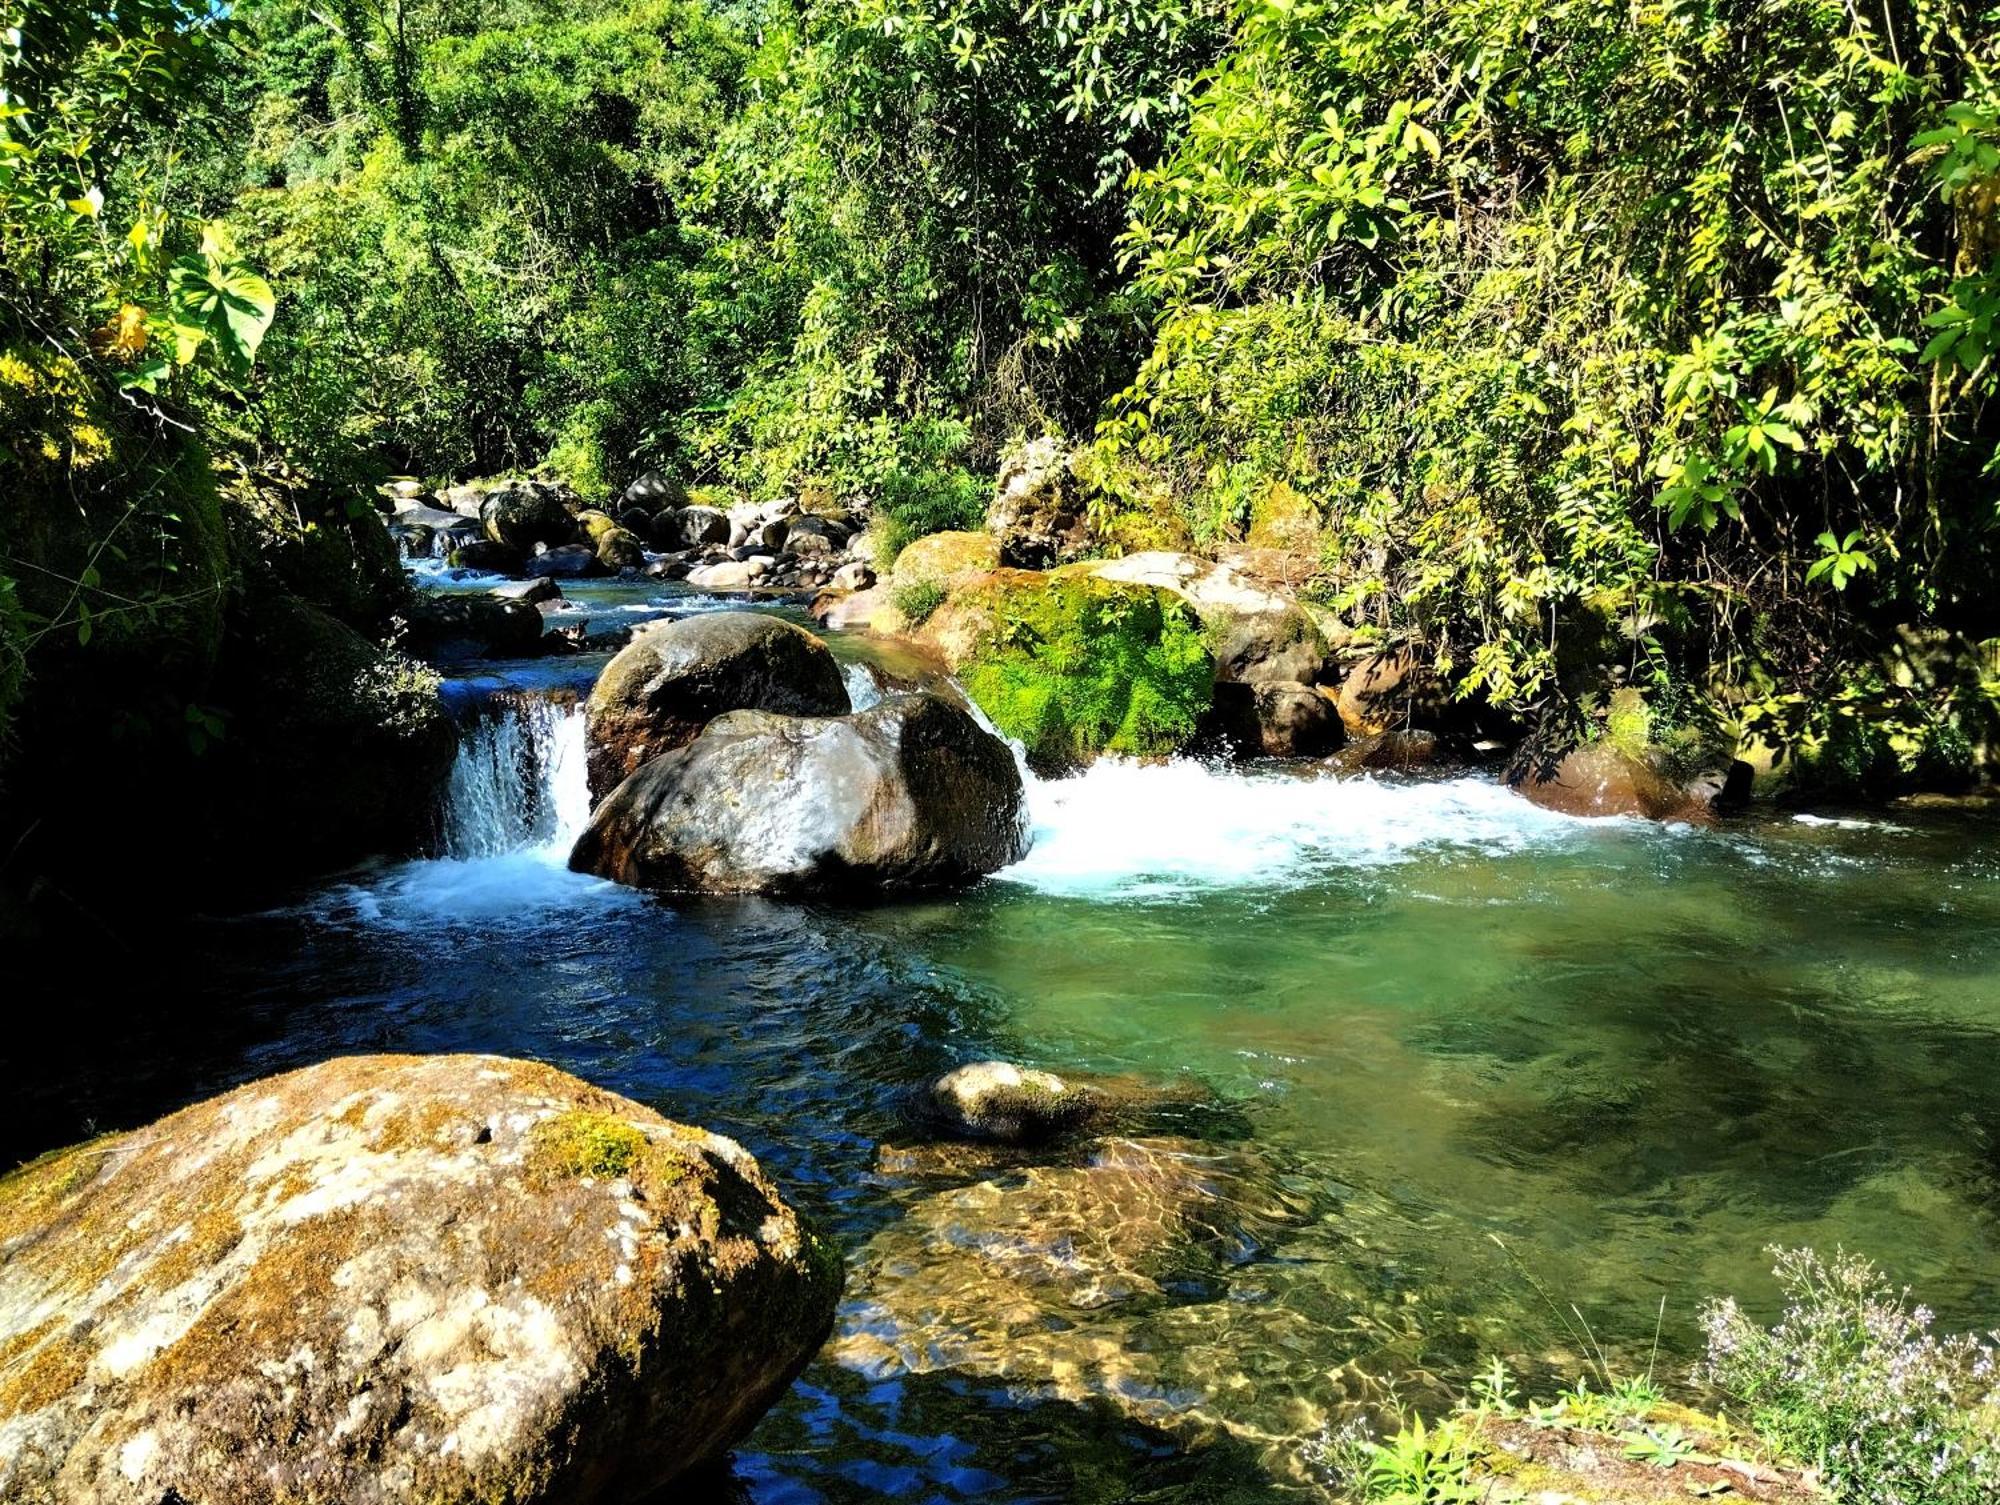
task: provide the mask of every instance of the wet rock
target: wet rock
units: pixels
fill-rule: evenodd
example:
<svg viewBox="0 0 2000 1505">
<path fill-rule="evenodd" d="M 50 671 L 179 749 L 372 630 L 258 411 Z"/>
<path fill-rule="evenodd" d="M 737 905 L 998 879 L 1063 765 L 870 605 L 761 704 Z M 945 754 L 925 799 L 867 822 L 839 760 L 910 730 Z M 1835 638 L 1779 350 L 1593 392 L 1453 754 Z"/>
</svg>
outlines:
<svg viewBox="0 0 2000 1505">
<path fill-rule="evenodd" d="M 1407 770 L 1431 765 L 1437 758 L 1438 738 L 1434 732 L 1418 729 L 1393 729 L 1350 742 L 1341 752 L 1339 762 L 1345 769 L 1382 771 Z"/>
<path fill-rule="evenodd" d="M 717 612 L 646 626 L 604 670 L 588 700 L 589 780 L 593 798 L 602 798 L 650 759 L 693 741 L 714 718 L 733 710 L 758 709 L 798 716 L 837 716 L 851 709 L 841 670 L 822 641 L 803 629 L 770 616 L 746 612 Z"/>
<path fill-rule="evenodd" d="M 492 574 L 517 575 L 523 571 L 528 556 L 522 551 L 481 537 L 462 542 L 447 558 L 452 566 L 472 569 Z"/>
<path fill-rule="evenodd" d="M 522 601 L 538 606 L 559 602 L 564 599 L 562 590 L 553 579 L 544 577 L 510 582 L 494 587 L 488 594 L 496 599 Z"/>
<path fill-rule="evenodd" d="M 1428 676 L 1408 648 L 1375 653 L 1352 666 L 1341 683 L 1338 702 L 1339 713 L 1350 735 L 1362 738 L 1386 731 L 1408 719 L 1414 698 L 1425 688 Z"/>
<path fill-rule="evenodd" d="M 1 1496 L 22 1505 L 308 1500 L 360 1505 L 629 1500 L 726 1451 L 787 1386 L 827 1334 L 841 1280 L 838 1254 L 804 1226 L 741 1147 L 533 1062 L 464 1056 L 353 1056 L 251 1084 L 134 1132 L 47 1157 L 0 1183 Z"/>
<path fill-rule="evenodd" d="M 998 544 L 1004 565 L 1019 568 L 1041 568 L 1080 558 L 1093 541 L 1085 519 L 1082 491 L 1071 472 L 1071 456 L 1058 439 L 1047 436 L 1020 446 L 1003 461 L 987 516 L 987 528 Z"/>
<path fill-rule="evenodd" d="M 689 584 L 698 588 L 714 590 L 741 590 L 753 588 L 761 583 L 770 572 L 770 561 L 764 556 L 755 556 L 749 559 L 728 561 L 704 565 L 689 571 L 687 578 Z"/>
<path fill-rule="evenodd" d="M 873 889 L 928 889 L 961 886 L 1019 859 L 1026 849 L 1022 781 L 1009 749 L 958 705 L 933 694 L 887 698 L 867 711 L 840 717 L 787 716 L 764 711 L 735 711 L 714 720 L 689 745 L 650 759 L 605 798 L 571 855 L 570 867 L 643 887 L 673 891 L 861 893 Z"/>
<path fill-rule="evenodd" d="M 615 524 L 595 536 L 595 550 L 597 561 L 609 571 L 642 568 L 646 562 L 646 551 L 642 540 L 629 530 Z"/>
<path fill-rule="evenodd" d="M 992 1060 L 962 1065 L 931 1083 L 924 1096 L 925 1117 L 945 1134 L 1010 1144 L 1032 1143 L 1074 1130 L 1102 1115 L 1109 1103 L 1105 1094 L 1083 1082 L 1070 1080 L 1050 1072 Z"/>
<path fill-rule="evenodd" d="M 605 569 L 591 545 L 570 544 L 547 549 L 527 560 L 523 567 L 523 573 L 532 576 L 560 578 L 583 578 L 603 574 Z"/>
<path fill-rule="evenodd" d="M 424 524 L 391 524 L 387 530 L 402 557 L 417 559 L 434 557 L 435 530 Z"/>
<path fill-rule="evenodd" d="M 601 509 L 588 508 L 575 513 L 575 521 L 579 536 L 576 541 L 586 541 L 594 544 L 600 537 L 618 527 L 617 521 Z"/>
<path fill-rule="evenodd" d="M 687 493 L 682 483 L 653 468 L 643 473 L 625 488 L 619 499 L 622 507 L 640 507 L 652 514 L 665 509 L 678 509 L 687 504 Z"/>
<path fill-rule="evenodd" d="M 831 577 L 830 584 L 834 590 L 861 591 L 870 588 L 875 582 L 875 572 L 869 565 L 860 561 L 851 561 L 840 566 Z"/>
<path fill-rule="evenodd" d="M 543 627 L 542 614 L 526 600 L 500 598 L 492 594 L 422 595 L 401 612 L 405 647 L 420 657 L 441 662 L 477 657 L 525 657 L 538 653 Z"/>
<path fill-rule="evenodd" d="M 682 580 L 690 573 L 690 567 L 685 559 L 669 557 L 652 560 L 645 568 L 644 573 L 649 578 L 665 580 Z"/>
<path fill-rule="evenodd" d="M 575 534 L 575 524 L 566 490 L 549 484 L 530 481 L 511 481 L 489 490 L 481 503 L 481 521 L 488 539 L 525 552 L 538 544 L 553 547 L 569 543 Z"/>
<path fill-rule="evenodd" d="M 1346 737 L 1338 712 L 1329 697 L 1310 685 L 1297 683 L 1219 681 L 1208 723 L 1209 733 L 1238 757 L 1308 758 L 1324 756 L 1340 748 Z"/>
<path fill-rule="evenodd" d="M 831 557 L 844 550 L 852 529 L 833 519 L 816 515 L 800 515 L 790 520 L 786 527 L 785 543 L 793 552 L 808 556 Z"/>
<path fill-rule="evenodd" d="M 446 508 L 474 521 L 479 522 L 487 488 L 469 483 L 447 487 L 438 493 L 439 502 Z"/>
<path fill-rule="evenodd" d="M 678 547 L 697 547 L 709 544 L 723 544 L 729 541 L 731 526 L 727 514 L 713 507 L 691 505 L 675 513 L 675 529 L 678 535 Z"/>
<path fill-rule="evenodd" d="M 1605 740 L 1574 749 L 1548 774 L 1532 772 L 1519 783 L 1521 794 L 1542 807 L 1578 816 L 1635 816 L 1653 820 L 1703 823 L 1713 819 L 1718 810 L 1747 801 L 1752 775 L 1748 764 L 1737 762 L 1726 775 L 1686 785 L 1671 777 L 1655 754 L 1628 751 Z"/>
</svg>

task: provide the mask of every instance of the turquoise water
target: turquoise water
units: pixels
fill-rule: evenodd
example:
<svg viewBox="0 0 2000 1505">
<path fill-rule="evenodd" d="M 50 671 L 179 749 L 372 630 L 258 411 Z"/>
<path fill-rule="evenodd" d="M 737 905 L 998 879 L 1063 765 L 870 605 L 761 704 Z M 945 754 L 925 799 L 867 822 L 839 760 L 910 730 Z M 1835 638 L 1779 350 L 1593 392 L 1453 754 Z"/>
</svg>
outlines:
<svg viewBox="0 0 2000 1505">
<path fill-rule="evenodd" d="M 1616 1366 L 1686 1375 L 1702 1300 L 1729 1291 L 1769 1305 L 1767 1243 L 1842 1245 L 1877 1259 L 1957 1326 L 1993 1326 L 2000 1307 L 2000 828 L 1982 813 L 1900 812 L 1839 824 L 1772 815 L 1709 833 L 1550 816 L 1484 779 L 1341 779 L 1311 767 L 1258 772 L 1112 765 L 1032 791 L 1038 840 L 1027 862 L 952 900 L 853 907 L 655 900 L 562 870 L 578 726 L 558 714 L 537 727 L 521 797 L 539 812 L 437 860 L 362 870 L 263 913 L 204 922 L 190 986 L 211 1027 L 194 1036 L 163 1021 L 72 1071 L 59 1062 L 22 1099 L 52 1133 L 133 1122 L 233 1082 L 342 1051 L 479 1049 L 539 1057 L 740 1139 L 850 1250 L 849 1292 L 833 1341 L 708 1494 L 757 1500 L 1294 1499 L 1314 1492 L 1313 1438 L 1355 1408 L 1437 1398 L 1495 1354 L 1537 1383 L 1574 1378 L 1593 1333 Z M 904 1109 L 909 1090 L 957 1062 L 993 1054 L 1049 1067 L 1131 1073 L 1172 1092 L 1141 1124 L 1029 1162 L 929 1146 Z M 485 793 L 504 808 L 516 764 L 509 753 Z"/>
</svg>

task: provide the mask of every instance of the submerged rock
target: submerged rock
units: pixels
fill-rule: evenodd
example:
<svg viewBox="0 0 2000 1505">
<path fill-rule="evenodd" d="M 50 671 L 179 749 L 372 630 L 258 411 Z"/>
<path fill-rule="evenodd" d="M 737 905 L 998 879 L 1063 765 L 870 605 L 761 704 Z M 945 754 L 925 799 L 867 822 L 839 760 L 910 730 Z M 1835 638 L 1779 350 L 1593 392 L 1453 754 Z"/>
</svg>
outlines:
<svg viewBox="0 0 2000 1505">
<path fill-rule="evenodd" d="M 803 629 L 766 614 L 719 611 L 646 627 L 606 666 L 588 700 L 589 782 L 593 798 L 602 798 L 649 760 L 692 741 L 717 716 L 739 709 L 757 709 L 801 716 L 836 716 L 852 708 L 840 670 L 824 643 Z"/>
<path fill-rule="evenodd" d="M 1385 771 L 1404 770 L 1427 766 L 1436 761 L 1439 740 L 1435 733 L 1420 729 L 1393 729 L 1350 742 L 1341 752 L 1339 760 L 1342 767 L 1357 770 Z"/>
<path fill-rule="evenodd" d="M 802 1224 L 743 1149 L 542 1065 L 488 1056 L 347 1057 L 249 1085 L 134 1132 L 52 1155 L 0 1182 L 0 1497 L 24 1505 L 290 1500 L 362 1505 L 583 1502 L 631 1498 L 725 1452 L 785 1388 L 826 1336 L 841 1282 L 838 1254 Z"/>
<path fill-rule="evenodd" d="M 570 867 L 643 887 L 675 891 L 848 893 L 880 888 L 919 889 L 960 886 L 1019 859 L 1026 850 L 1022 781 L 1010 751 L 958 705 L 930 693 L 887 698 L 867 711 L 847 716 L 789 716 L 758 710 L 733 711 L 713 721 L 688 745 L 653 758 L 606 797 L 570 856 Z"/>
</svg>

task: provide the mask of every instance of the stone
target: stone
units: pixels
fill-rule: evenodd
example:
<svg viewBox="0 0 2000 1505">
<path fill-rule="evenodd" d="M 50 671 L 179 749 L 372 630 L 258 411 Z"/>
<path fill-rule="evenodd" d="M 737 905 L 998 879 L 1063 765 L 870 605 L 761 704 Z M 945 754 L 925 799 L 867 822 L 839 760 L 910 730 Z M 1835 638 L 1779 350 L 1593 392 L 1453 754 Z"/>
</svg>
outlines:
<svg viewBox="0 0 2000 1505">
<path fill-rule="evenodd" d="M 1530 771 L 1518 785 L 1521 793 L 1537 805 L 1567 814 L 1589 817 L 1634 816 L 1652 820 L 1704 824 L 1713 820 L 1718 809 L 1747 801 L 1750 784 L 1749 764 L 1734 764 L 1728 777 L 1689 785 L 1671 778 L 1655 755 L 1631 752 L 1606 740 L 1572 749 L 1550 772 Z"/>
<path fill-rule="evenodd" d="M 488 539 L 526 552 L 538 544 L 554 547 L 569 543 L 576 533 L 575 522 L 563 490 L 545 483 L 512 480 L 489 490 L 482 502 L 481 521 Z"/>
<path fill-rule="evenodd" d="M 1342 751 L 1339 761 L 1342 767 L 1357 770 L 1386 771 L 1408 770 L 1429 765 L 1435 761 L 1438 748 L 1438 737 L 1434 732 L 1420 729 L 1393 729 L 1351 741 Z"/>
<path fill-rule="evenodd" d="M 1296 683 L 1218 681 L 1209 725 L 1213 736 L 1240 757 L 1308 758 L 1324 756 L 1338 750 L 1346 739 L 1342 724 L 1331 698 L 1309 685 Z"/>
<path fill-rule="evenodd" d="M 871 891 L 958 888 L 1021 858 L 1027 847 L 1023 782 L 1010 750 L 958 704 L 931 693 L 888 697 L 866 711 L 839 717 L 799 717 L 745 709 L 716 718 L 692 743 L 648 761 L 603 801 L 571 854 L 570 867 L 641 887 L 672 891 L 863 894 Z"/>
<path fill-rule="evenodd" d="M 421 595 L 401 611 L 404 648 L 422 658 L 444 662 L 476 657 L 522 657 L 537 654 L 543 627 L 542 615 L 530 601 L 503 598 L 490 594 L 454 593 Z"/>
<path fill-rule="evenodd" d="M 1325 663 L 1321 636 L 1311 616 L 1290 594 L 1268 588 L 1231 566 L 1172 551 L 1150 551 L 1090 564 L 1088 568 L 1101 579 L 1164 589 L 1182 598 L 1196 613 L 1215 641 L 1217 679 L 1240 682 L 1274 681 L 1311 684 L 1320 678 Z"/>
<path fill-rule="evenodd" d="M 1350 735 L 1357 737 L 1373 736 L 1407 720 L 1413 698 L 1420 692 L 1426 677 L 1413 652 L 1405 648 L 1376 652 L 1353 666 L 1341 682 L 1338 698 L 1339 713 Z"/>
<path fill-rule="evenodd" d="M 620 495 L 620 505 L 627 507 L 639 506 L 650 512 L 657 512 L 663 508 L 676 509 L 686 505 L 688 498 L 685 486 L 656 469 L 649 469 L 630 483 Z"/>
<path fill-rule="evenodd" d="M 603 574 L 604 568 L 593 547 L 583 544 L 571 544 L 550 548 L 528 559 L 522 568 L 526 575 L 561 578 L 582 578 Z"/>
<path fill-rule="evenodd" d="M 872 567 L 860 561 L 849 561 L 838 568 L 831 577 L 830 584 L 833 589 L 851 591 L 865 590 L 874 585 L 876 577 Z"/>
<path fill-rule="evenodd" d="M 766 556 L 754 556 L 748 559 L 737 561 L 726 561 L 702 566 L 689 571 L 687 578 L 689 584 L 698 588 L 717 590 L 745 590 L 754 587 L 770 573 L 770 564 Z"/>
<path fill-rule="evenodd" d="M 1009 1144 L 1035 1143 L 1081 1127 L 1101 1115 L 1107 1103 L 1103 1094 L 1086 1083 L 1074 1082 L 1047 1071 L 1021 1067 L 1009 1062 L 991 1060 L 968 1063 L 940 1077 L 926 1088 L 923 1115 L 942 1131 L 956 1137 Z"/>
<path fill-rule="evenodd" d="M 602 798 L 650 759 L 693 741 L 713 719 L 731 710 L 758 709 L 799 716 L 837 716 L 851 709 L 841 670 L 823 642 L 803 629 L 772 616 L 748 612 L 713 612 L 646 626 L 602 671 L 587 704 L 589 784 L 594 798 Z"/>
<path fill-rule="evenodd" d="M 135 1131 L 47 1156 L 0 1183 L 0 1499 L 19 1505 L 153 1505 L 162 1501 L 574 1505 L 633 1498 L 723 1454 L 789 1384 L 828 1334 L 841 1282 L 839 1254 L 801 1221 L 742 1147 L 543 1065 L 492 1056 L 350 1056 L 249 1084 Z"/>
<path fill-rule="evenodd" d="M 492 589 L 487 593 L 492 597 L 503 600 L 523 601 L 538 606 L 560 602 L 564 599 L 562 590 L 553 579 L 541 577 L 505 583 Z"/>
<path fill-rule="evenodd" d="M 448 562 L 454 567 L 467 568 L 493 574 L 516 575 L 521 573 L 526 563 L 526 555 L 520 550 L 482 538 L 475 538 L 462 543 L 448 555 Z"/>
<path fill-rule="evenodd" d="M 696 547 L 708 544 L 723 544 L 729 541 L 732 526 L 727 514 L 713 507 L 691 505 L 680 510 L 674 515 L 681 547 Z"/>
<path fill-rule="evenodd" d="M 634 570 L 642 568 L 646 562 L 646 550 L 643 542 L 637 535 L 620 526 L 614 524 L 595 535 L 595 550 L 597 561 L 609 571 Z"/>
<path fill-rule="evenodd" d="M 888 576 L 891 593 L 919 584 L 933 584 L 948 591 L 1001 567 L 1001 546 L 991 534 L 963 531 L 947 531 L 924 536 L 910 542 L 898 554 Z"/>
<path fill-rule="evenodd" d="M 1018 568 L 1041 568 L 1076 559 L 1088 550 L 1093 540 L 1085 518 L 1081 489 L 1071 473 L 1071 457 L 1057 438 L 1043 437 L 1020 446 L 1003 461 L 988 510 L 987 528 L 998 543 L 1004 564 Z"/>
</svg>

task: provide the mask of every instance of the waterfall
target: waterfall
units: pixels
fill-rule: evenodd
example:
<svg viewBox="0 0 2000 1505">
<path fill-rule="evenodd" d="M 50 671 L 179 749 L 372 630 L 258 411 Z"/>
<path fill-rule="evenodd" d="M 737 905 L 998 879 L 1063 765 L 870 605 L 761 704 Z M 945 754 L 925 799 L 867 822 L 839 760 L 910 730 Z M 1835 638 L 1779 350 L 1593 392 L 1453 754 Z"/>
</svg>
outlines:
<svg viewBox="0 0 2000 1505">
<path fill-rule="evenodd" d="M 589 820 L 590 802 L 585 770 L 585 717 L 582 705 L 529 696 L 510 696 L 486 710 L 464 730 L 445 793 L 442 822 L 443 854 L 457 860 L 477 860 L 535 848 L 568 850 Z"/>
</svg>

